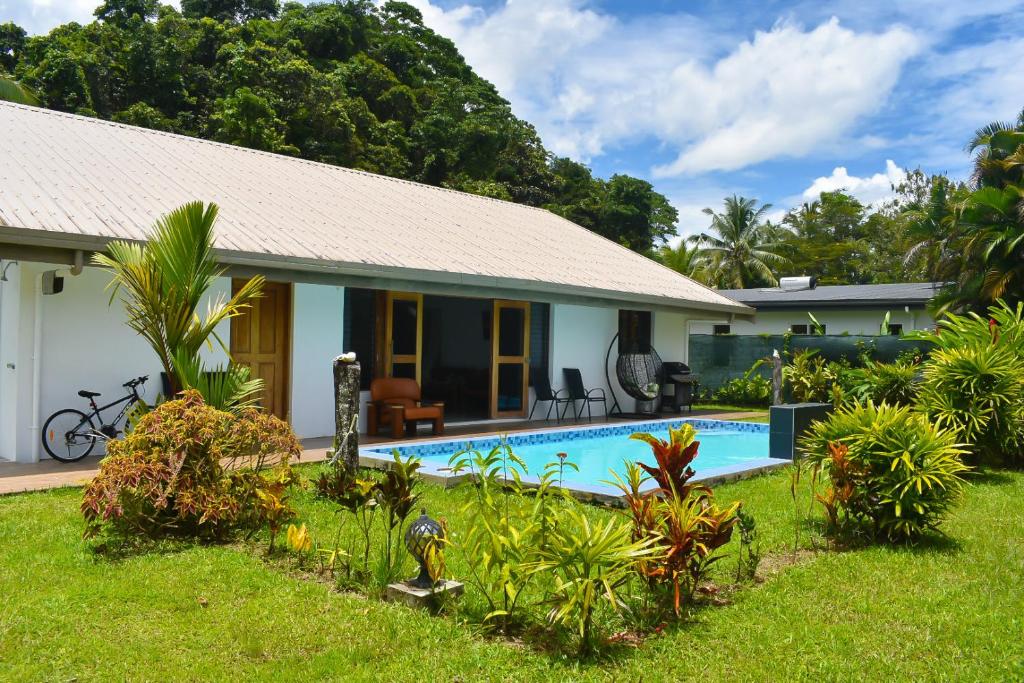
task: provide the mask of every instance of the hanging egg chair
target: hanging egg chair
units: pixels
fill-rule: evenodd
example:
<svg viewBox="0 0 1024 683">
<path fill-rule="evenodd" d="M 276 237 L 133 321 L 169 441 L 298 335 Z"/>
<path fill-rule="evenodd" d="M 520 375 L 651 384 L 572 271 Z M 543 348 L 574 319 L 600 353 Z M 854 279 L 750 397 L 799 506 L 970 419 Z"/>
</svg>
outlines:
<svg viewBox="0 0 1024 683">
<path fill-rule="evenodd" d="M 640 406 L 649 406 L 648 410 L 641 409 L 642 414 L 650 414 L 656 411 L 656 401 L 661 396 L 663 380 L 663 362 L 652 345 L 646 350 L 629 350 L 619 353 L 615 363 L 616 376 L 620 387 L 629 396 L 639 402 Z M 610 357 L 619 335 L 617 333 L 609 346 L 606 356 L 606 378 L 610 389 L 613 385 L 607 375 Z M 613 406 L 610 413 L 623 414 L 613 390 Z"/>
</svg>

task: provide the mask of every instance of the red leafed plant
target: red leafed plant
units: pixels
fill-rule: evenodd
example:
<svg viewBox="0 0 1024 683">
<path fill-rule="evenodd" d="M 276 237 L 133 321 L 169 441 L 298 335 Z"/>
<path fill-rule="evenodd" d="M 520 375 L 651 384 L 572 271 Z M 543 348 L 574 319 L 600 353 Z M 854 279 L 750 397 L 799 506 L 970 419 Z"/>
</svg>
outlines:
<svg viewBox="0 0 1024 683">
<path fill-rule="evenodd" d="M 695 431 L 691 425 L 685 423 L 680 429 L 670 429 L 670 439 L 666 441 L 649 434 L 633 434 L 631 438 L 644 441 L 651 446 L 657 465 L 652 467 L 641 463 L 627 463 L 625 479 L 613 473 L 615 485 L 623 492 L 628 515 L 632 523 L 634 540 L 653 539 L 660 551 L 638 560 L 636 568 L 654 594 L 669 604 L 677 617 L 681 616 L 683 609 L 692 599 L 708 568 L 723 556 L 715 552 L 728 543 L 737 520 L 738 503 L 723 509 L 714 504 L 712 491 L 704 485 L 688 483 L 695 473 L 690 466 L 697 454 L 700 443 L 694 440 Z M 645 473 L 659 484 L 658 488 L 641 491 L 648 478 Z"/>
<path fill-rule="evenodd" d="M 685 423 L 678 429 L 669 428 L 669 441 L 660 439 L 649 433 L 633 433 L 630 438 L 648 443 L 656 460 L 656 466 L 650 466 L 643 463 L 637 464 L 658 483 L 662 491 L 666 494 L 674 491 L 684 498 L 688 495 L 693 485 L 687 484 L 688 480 L 696 474 L 690 465 L 697 456 L 700 442 L 694 440 L 696 432 L 690 423 Z"/>
<path fill-rule="evenodd" d="M 220 541 L 240 530 L 254 531 L 267 526 L 277 528 L 293 515 L 285 494 L 293 479 L 288 461 L 300 453 L 300 446 L 290 427 L 278 418 L 252 409 L 235 414 L 220 411 L 206 404 L 198 392 L 189 389 L 176 400 L 165 402 L 141 418 L 133 431 L 121 439 L 110 441 L 99 472 L 86 488 L 81 507 L 86 523 L 87 538 L 105 532 L 121 538 L 181 536 Z M 273 477 L 264 476 L 258 469 L 277 462 Z"/>
</svg>

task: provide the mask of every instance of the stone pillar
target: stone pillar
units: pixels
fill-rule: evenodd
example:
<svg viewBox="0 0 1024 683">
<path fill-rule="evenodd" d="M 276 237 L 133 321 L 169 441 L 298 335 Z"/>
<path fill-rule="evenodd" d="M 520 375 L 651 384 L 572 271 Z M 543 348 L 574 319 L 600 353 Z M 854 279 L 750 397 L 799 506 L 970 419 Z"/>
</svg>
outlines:
<svg viewBox="0 0 1024 683">
<path fill-rule="evenodd" d="M 354 472 L 359 464 L 358 425 L 361 367 L 354 354 L 349 353 L 335 358 L 333 365 L 336 428 L 334 445 L 337 450 L 331 462 L 344 464 L 349 472 Z"/>
</svg>

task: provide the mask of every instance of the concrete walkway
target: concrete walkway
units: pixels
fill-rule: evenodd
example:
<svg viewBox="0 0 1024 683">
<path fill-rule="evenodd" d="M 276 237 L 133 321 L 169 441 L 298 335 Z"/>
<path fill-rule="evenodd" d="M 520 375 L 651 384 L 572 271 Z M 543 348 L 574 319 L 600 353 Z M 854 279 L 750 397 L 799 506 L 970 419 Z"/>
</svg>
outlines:
<svg viewBox="0 0 1024 683">
<path fill-rule="evenodd" d="M 0 461 L 0 495 L 58 488 L 83 486 L 97 474 L 101 457 L 91 456 L 78 462 L 67 464 L 50 459 L 43 460 L 37 463 L 14 463 Z M 582 425 L 619 422 L 623 419 L 613 418 L 589 422 L 524 421 L 462 425 L 451 425 L 443 436 L 434 437 L 425 432 L 417 436 L 417 440 L 447 439 L 460 436 L 482 436 L 534 429 L 567 428 Z M 298 463 L 312 463 L 325 461 L 327 450 L 332 444 L 332 438 L 303 439 L 303 451 Z M 750 412 L 721 412 L 696 410 L 682 416 L 709 419 L 735 420 L 766 417 L 766 411 Z M 362 436 L 359 442 L 364 445 L 389 442 L 392 438 Z M 665 415 L 665 419 L 680 417 L 675 415 Z"/>
</svg>

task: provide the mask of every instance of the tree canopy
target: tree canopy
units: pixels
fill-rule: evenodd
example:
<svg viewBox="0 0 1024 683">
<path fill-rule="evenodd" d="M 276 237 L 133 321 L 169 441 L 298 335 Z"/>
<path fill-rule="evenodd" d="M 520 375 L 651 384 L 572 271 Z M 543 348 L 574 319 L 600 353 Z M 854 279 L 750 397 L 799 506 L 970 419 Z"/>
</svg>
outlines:
<svg viewBox="0 0 1024 683">
<path fill-rule="evenodd" d="M 307 5 L 273 0 L 181 0 L 181 12 L 156 0 L 103 0 L 91 24 L 65 24 L 42 36 L 30 36 L 12 23 L 0 25 L 0 67 L 50 108 L 295 156 L 547 208 L 625 246 L 647 254 L 675 234 L 676 210 L 647 181 L 624 175 L 596 179 L 585 165 L 550 155 L 533 126 L 517 117 L 493 85 L 473 72 L 452 42 L 426 27 L 420 12 L 408 3 L 361 0 Z"/>
</svg>

